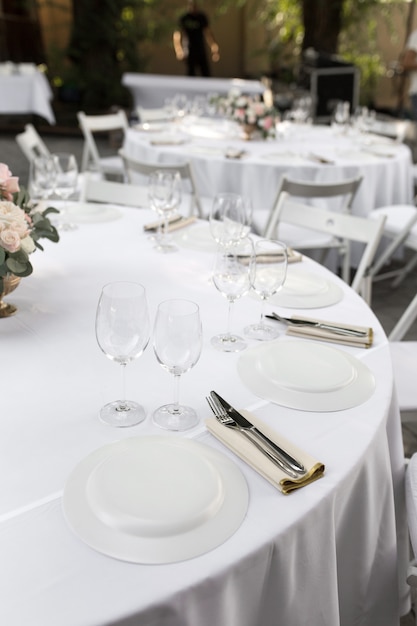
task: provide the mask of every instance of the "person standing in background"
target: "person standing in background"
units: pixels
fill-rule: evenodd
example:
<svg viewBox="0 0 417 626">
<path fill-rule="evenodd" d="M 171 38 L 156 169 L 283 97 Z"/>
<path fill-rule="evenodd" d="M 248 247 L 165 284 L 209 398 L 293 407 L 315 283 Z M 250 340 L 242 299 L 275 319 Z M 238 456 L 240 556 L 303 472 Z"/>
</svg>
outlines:
<svg viewBox="0 0 417 626">
<path fill-rule="evenodd" d="M 206 77 L 210 76 L 210 68 L 206 50 L 206 43 L 210 49 L 212 62 L 217 62 L 220 58 L 219 53 L 219 49 L 209 25 L 209 21 L 207 15 L 198 9 L 196 0 L 189 0 L 187 12 L 182 15 L 179 20 L 179 28 L 174 32 L 173 41 L 176 58 L 181 61 L 185 60 L 187 68 L 187 74 L 190 76 L 196 76 L 199 69 L 201 75 Z"/>
<path fill-rule="evenodd" d="M 410 35 L 407 41 L 403 56 L 401 60 L 401 64 L 402 70 L 408 74 L 409 78 L 409 87 L 408 91 L 412 110 L 412 116 L 414 121 L 417 121 L 417 29 L 410 34 Z"/>
</svg>

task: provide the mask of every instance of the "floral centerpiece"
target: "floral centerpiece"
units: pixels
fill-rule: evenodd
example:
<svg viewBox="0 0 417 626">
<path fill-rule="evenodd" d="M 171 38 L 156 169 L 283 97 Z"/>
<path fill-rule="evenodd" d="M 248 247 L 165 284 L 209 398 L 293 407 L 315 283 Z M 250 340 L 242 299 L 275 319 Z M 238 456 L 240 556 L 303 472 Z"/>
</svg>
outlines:
<svg viewBox="0 0 417 626">
<path fill-rule="evenodd" d="M 37 249 L 44 250 L 38 240 L 45 238 L 55 242 L 59 242 L 59 234 L 46 215 L 59 212 L 51 206 L 42 211 L 31 201 L 28 193 L 25 189 L 20 187 L 18 177 L 14 177 L 6 164 L 0 162 L 0 293 L 4 292 L 5 282 L 12 276 L 19 277 L 26 277 L 34 271 L 28 256 Z"/>
<path fill-rule="evenodd" d="M 256 130 L 260 132 L 263 138 L 266 138 L 274 133 L 276 120 L 279 118 L 279 113 L 275 108 L 268 105 L 258 97 L 244 95 L 236 91 L 232 91 L 225 97 L 217 98 L 215 103 L 219 112 L 240 124 L 248 134 L 252 131 Z"/>
</svg>

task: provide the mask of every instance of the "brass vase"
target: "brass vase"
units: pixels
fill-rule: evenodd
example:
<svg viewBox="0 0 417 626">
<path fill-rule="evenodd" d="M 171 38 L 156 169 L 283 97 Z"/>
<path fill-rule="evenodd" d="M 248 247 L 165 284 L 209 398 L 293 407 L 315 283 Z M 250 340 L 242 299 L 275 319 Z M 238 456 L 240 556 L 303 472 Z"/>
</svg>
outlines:
<svg viewBox="0 0 417 626">
<path fill-rule="evenodd" d="M 243 128 L 244 138 L 246 140 L 251 140 L 253 135 L 256 130 L 256 124 L 243 124 Z"/>
<path fill-rule="evenodd" d="M 0 318 L 8 317 L 12 315 L 17 311 L 17 307 L 12 304 L 6 303 L 2 299 L 17 288 L 20 282 L 21 278 L 16 276 L 12 274 L 3 277 L 3 289 L 0 295 Z"/>
</svg>

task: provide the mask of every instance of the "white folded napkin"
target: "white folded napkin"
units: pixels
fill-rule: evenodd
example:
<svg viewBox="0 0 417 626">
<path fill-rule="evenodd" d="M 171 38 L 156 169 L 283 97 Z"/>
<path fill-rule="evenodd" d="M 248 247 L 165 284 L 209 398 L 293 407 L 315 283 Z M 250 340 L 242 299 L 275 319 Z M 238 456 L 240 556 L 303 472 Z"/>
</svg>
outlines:
<svg viewBox="0 0 417 626">
<path fill-rule="evenodd" d="M 278 253 L 264 253 L 256 256 L 256 260 L 260 263 L 273 263 L 280 259 L 282 259 L 282 255 Z M 287 259 L 288 263 L 294 263 L 302 261 L 302 254 L 295 251 L 291 248 L 287 248 Z M 249 262 L 249 256 L 240 255 L 239 258 L 241 261 L 247 259 Z"/>
<path fill-rule="evenodd" d="M 292 319 L 320 322 L 345 328 L 354 330 L 365 331 L 366 334 L 362 336 L 352 336 L 339 334 L 330 330 L 307 326 L 293 326 L 289 325 L 286 332 L 287 335 L 313 339 L 353 346 L 365 348 L 371 347 L 373 342 L 373 328 L 337 322 L 296 316 L 292 316 Z"/>
<path fill-rule="evenodd" d="M 220 424 L 214 417 L 207 419 L 205 423 L 209 432 L 211 433 L 238 456 L 254 469 L 285 495 L 307 485 L 323 476 L 325 469 L 324 464 L 318 461 L 306 452 L 299 448 L 247 411 L 239 410 L 254 425 L 273 441 L 301 462 L 308 471 L 305 475 L 297 479 L 290 477 L 275 464 L 252 443 L 238 430 Z"/>
<path fill-rule="evenodd" d="M 181 228 L 188 226 L 196 221 L 196 216 L 184 217 L 172 216 L 168 221 L 168 232 L 172 232 Z M 159 220 L 148 224 L 143 227 L 145 231 L 156 231 L 159 227 L 164 225 L 164 220 Z"/>
</svg>

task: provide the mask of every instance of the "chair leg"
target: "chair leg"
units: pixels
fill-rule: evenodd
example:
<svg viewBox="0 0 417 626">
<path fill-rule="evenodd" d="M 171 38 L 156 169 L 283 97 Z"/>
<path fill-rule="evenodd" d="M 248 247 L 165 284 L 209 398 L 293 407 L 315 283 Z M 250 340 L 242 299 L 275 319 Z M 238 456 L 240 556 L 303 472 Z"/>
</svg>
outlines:
<svg viewBox="0 0 417 626">
<path fill-rule="evenodd" d="M 393 282 L 392 285 L 394 287 L 398 287 L 410 272 L 416 267 L 417 263 L 417 252 L 412 258 L 405 266 L 401 272 Z"/>
</svg>

